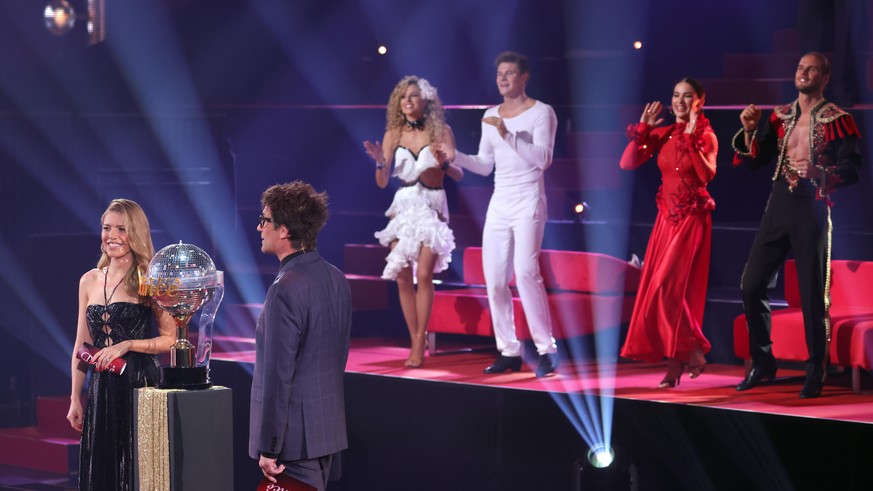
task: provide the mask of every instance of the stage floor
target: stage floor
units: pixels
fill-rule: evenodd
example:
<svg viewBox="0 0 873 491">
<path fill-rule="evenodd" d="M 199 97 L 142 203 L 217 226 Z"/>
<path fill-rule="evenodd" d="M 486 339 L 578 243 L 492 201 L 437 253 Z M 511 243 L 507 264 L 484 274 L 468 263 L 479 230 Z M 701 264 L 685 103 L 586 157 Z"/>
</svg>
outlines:
<svg viewBox="0 0 873 491">
<path fill-rule="evenodd" d="M 495 351 L 436 355 L 427 359 L 424 368 L 408 369 L 402 366 L 409 352 L 402 340 L 356 339 L 350 352 L 346 380 L 349 421 L 348 482 L 368 486 L 404 470 L 395 489 L 527 490 L 532 489 L 636 489 L 626 484 L 638 480 L 639 489 L 871 489 L 865 470 L 873 461 L 868 443 L 873 427 L 873 396 L 852 394 L 848 375 L 833 376 L 820 399 L 799 400 L 803 371 L 780 369 L 778 383 L 741 393 L 734 389 L 745 371 L 739 365 L 713 365 L 697 380 L 684 379 L 677 389 L 658 389 L 666 364 L 611 363 L 599 370 L 593 363 L 564 363 L 556 376 L 538 380 L 528 367 L 521 372 L 486 376 L 481 370 L 494 359 Z M 584 441 L 582 428 L 600 428 L 623 458 L 609 484 L 582 485 L 590 471 L 584 464 L 575 467 L 591 442 Z M 440 468 L 440 479 L 423 488 L 419 477 Z M 821 448 L 837 451 L 842 457 L 822 462 Z M 554 397 L 558 393 L 594 395 L 583 399 Z M 631 464 L 639 471 L 636 478 L 628 479 Z M 416 449 L 410 457 L 397 449 Z"/>
<path fill-rule="evenodd" d="M 586 393 L 605 397 L 707 407 L 720 409 L 873 424 L 873 394 L 856 394 L 851 391 L 849 373 L 830 375 L 820 399 L 803 400 L 798 397 L 803 381 L 803 370 L 780 368 L 776 382 L 744 392 L 737 392 L 734 387 L 744 376 L 743 366 L 708 364 L 704 374 L 693 380 L 684 375 L 678 388 L 662 389 L 657 387 L 666 369 L 665 364 L 626 362 L 608 363 L 600 371 L 595 363 L 570 363 L 564 358 L 556 376 L 538 380 L 528 366 L 518 373 L 487 375 L 481 372 L 494 358 L 494 352 L 465 352 L 427 356 L 424 367 L 411 369 L 402 366 L 409 352 L 400 340 L 379 338 L 356 338 L 352 340 L 346 372 L 416 380 L 532 391 L 567 393 Z M 215 359 L 253 362 L 254 351 L 245 350 L 232 353 L 216 353 Z"/>
</svg>

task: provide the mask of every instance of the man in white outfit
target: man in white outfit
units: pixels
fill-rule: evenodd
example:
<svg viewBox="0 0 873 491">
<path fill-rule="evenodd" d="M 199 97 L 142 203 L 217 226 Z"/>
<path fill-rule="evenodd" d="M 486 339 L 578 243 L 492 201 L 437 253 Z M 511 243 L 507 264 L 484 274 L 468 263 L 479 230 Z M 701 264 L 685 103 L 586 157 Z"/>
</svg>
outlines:
<svg viewBox="0 0 873 491">
<path fill-rule="evenodd" d="M 508 370 L 519 371 L 522 363 L 521 354 L 522 347 L 516 335 L 513 314 L 512 297 L 509 285 L 514 273 L 523 308 L 539 357 L 536 375 L 541 378 L 555 371 L 558 359 L 546 294 L 538 262 L 547 216 L 543 174 L 552 162 L 557 119 L 553 109 L 548 105 L 527 96 L 524 90 L 530 76 L 528 59 L 523 55 L 510 51 L 499 54 L 496 60 L 498 89 L 504 100 L 502 104 L 489 108 L 482 119 L 482 133 L 477 155 L 469 155 L 440 146 L 449 160 L 477 174 L 486 175 L 495 172 L 495 188 L 488 208 L 483 234 L 483 266 L 497 347 L 501 354 L 496 361 L 485 369 L 485 373 L 501 373 Z"/>
</svg>

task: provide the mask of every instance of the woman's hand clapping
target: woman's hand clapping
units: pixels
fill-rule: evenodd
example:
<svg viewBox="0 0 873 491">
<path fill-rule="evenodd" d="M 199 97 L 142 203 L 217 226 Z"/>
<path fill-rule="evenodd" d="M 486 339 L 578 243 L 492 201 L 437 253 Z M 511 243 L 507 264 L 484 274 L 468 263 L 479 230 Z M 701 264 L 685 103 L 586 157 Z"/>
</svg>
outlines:
<svg viewBox="0 0 873 491">
<path fill-rule="evenodd" d="M 700 106 L 699 108 L 695 103 L 690 112 L 689 116 L 689 120 L 686 126 L 685 130 L 685 134 L 692 134 L 696 127 L 696 123 L 699 116 L 700 110 Z"/>
<path fill-rule="evenodd" d="M 370 157 L 379 165 L 381 164 L 384 165 L 385 161 L 382 144 L 378 140 L 375 144 L 368 141 L 363 142 L 365 150 Z"/>
<path fill-rule="evenodd" d="M 657 126 L 663 122 L 663 118 L 658 118 L 658 116 L 661 111 L 663 107 L 661 103 L 657 101 L 656 101 L 646 104 L 640 120 L 640 122 L 647 124 L 651 126 Z"/>
<path fill-rule="evenodd" d="M 433 142 L 431 145 L 431 149 L 432 153 L 437 161 L 441 163 L 444 162 L 453 162 L 455 158 L 455 148 L 451 145 L 446 144 L 442 142 Z"/>
</svg>

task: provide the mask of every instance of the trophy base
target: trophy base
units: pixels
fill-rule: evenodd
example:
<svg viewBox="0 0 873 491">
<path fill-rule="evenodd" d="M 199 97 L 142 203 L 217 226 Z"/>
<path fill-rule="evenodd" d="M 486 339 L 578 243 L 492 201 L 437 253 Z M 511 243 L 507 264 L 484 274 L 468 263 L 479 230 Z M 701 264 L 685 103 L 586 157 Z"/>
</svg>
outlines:
<svg viewBox="0 0 873 491">
<path fill-rule="evenodd" d="M 211 383 L 208 379 L 207 367 L 203 366 L 195 367 L 166 367 L 161 367 L 161 380 L 157 388 L 164 389 L 202 390 L 212 387 Z"/>
</svg>

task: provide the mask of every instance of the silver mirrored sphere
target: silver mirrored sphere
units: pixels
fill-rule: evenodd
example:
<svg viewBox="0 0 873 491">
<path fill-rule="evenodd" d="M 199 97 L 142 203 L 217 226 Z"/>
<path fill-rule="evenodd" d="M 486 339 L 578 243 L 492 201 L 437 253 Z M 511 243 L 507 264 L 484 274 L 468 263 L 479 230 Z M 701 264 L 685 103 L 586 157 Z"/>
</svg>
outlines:
<svg viewBox="0 0 873 491">
<path fill-rule="evenodd" d="M 218 283 L 218 277 L 214 263 L 207 253 L 197 246 L 181 243 L 165 247 L 156 253 L 149 264 L 147 275 L 148 292 L 159 306 L 170 313 L 175 319 L 185 319 L 197 312 L 212 296 Z"/>
</svg>

